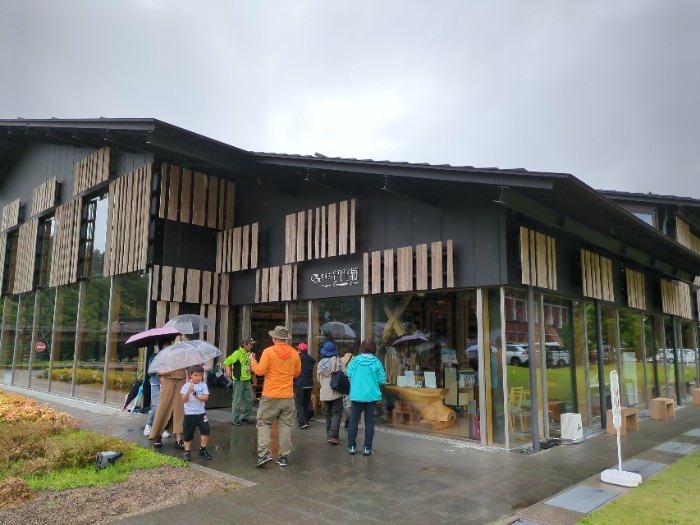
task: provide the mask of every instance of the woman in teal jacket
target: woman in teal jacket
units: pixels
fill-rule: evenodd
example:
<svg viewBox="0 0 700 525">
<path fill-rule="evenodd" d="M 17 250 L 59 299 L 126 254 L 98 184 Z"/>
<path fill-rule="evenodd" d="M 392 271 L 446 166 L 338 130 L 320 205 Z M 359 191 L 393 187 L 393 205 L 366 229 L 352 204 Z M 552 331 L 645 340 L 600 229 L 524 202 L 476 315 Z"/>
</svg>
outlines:
<svg viewBox="0 0 700 525">
<path fill-rule="evenodd" d="M 356 441 L 360 416 L 364 412 L 365 433 L 364 442 L 364 456 L 373 454 L 374 418 L 375 403 L 381 400 L 382 396 L 379 386 L 385 384 L 386 380 L 385 370 L 380 360 L 375 356 L 376 346 L 372 340 L 364 340 L 360 346 L 360 354 L 351 361 L 347 373 L 351 381 L 350 397 L 351 403 L 351 411 L 348 438 L 348 452 L 353 456 L 356 452 Z"/>
</svg>

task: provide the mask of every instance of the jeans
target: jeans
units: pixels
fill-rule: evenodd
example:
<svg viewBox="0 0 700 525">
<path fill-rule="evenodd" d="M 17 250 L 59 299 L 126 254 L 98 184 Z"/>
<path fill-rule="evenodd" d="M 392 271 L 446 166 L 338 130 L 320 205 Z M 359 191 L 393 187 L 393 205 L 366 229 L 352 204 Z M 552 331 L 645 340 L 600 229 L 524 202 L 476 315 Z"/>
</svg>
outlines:
<svg viewBox="0 0 700 525">
<path fill-rule="evenodd" d="M 297 421 L 299 425 L 305 424 L 313 414 L 313 409 L 311 405 L 311 400 L 312 388 L 304 388 L 294 385 L 294 394 L 297 417 Z"/>
<path fill-rule="evenodd" d="M 375 401 L 369 402 L 362 402 L 352 401 L 350 421 L 348 436 L 348 446 L 356 446 L 356 441 L 360 417 L 361 414 L 364 410 L 364 422 L 365 426 L 364 445 L 365 448 L 372 448 L 374 432 L 374 423 Z"/>
<path fill-rule="evenodd" d="M 251 380 L 240 380 L 238 381 L 234 380 L 233 383 L 232 406 L 232 422 L 238 422 L 242 419 L 250 419 L 253 405 L 253 394 Z M 245 404 L 242 417 L 239 416 L 241 409 L 241 401 L 244 400 Z"/>
<path fill-rule="evenodd" d="M 153 421 L 155 417 L 157 407 L 159 399 L 160 391 L 160 384 L 155 384 L 155 385 L 151 383 L 151 406 L 146 426 L 152 426 Z"/>
<path fill-rule="evenodd" d="M 324 401 L 327 437 L 329 439 L 339 439 L 339 430 L 343 409 L 343 402 L 342 397 L 336 398 L 338 399 Z"/>
</svg>

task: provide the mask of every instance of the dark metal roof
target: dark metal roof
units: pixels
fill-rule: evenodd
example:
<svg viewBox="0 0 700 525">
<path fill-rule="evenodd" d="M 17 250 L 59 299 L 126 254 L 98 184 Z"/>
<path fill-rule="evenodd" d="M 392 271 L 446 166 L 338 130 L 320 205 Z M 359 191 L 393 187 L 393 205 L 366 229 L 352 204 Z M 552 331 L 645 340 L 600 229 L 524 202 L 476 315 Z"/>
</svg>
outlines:
<svg viewBox="0 0 700 525">
<path fill-rule="evenodd" d="M 688 197 L 673 196 L 648 193 L 635 193 L 610 190 L 598 190 L 600 193 L 613 200 L 623 202 L 629 202 L 653 204 L 673 205 L 695 207 L 700 207 L 700 199 L 696 199 Z"/>
</svg>

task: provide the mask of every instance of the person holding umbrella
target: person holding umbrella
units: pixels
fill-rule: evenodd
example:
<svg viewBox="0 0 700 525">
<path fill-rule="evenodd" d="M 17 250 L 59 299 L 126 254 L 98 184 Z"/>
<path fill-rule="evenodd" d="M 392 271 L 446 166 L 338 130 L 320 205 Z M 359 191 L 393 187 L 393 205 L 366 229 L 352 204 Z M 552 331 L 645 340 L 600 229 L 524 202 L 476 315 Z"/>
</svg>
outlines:
<svg viewBox="0 0 700 525">
<path fill-rule="evenodd" d="M 250 418 L 253 405 L 253 393 L 251 381 L 250 360 L 250 354 L 256 341 L 249 337 L 244 337 L 241 341 L 241 346 L 224 360 L 226 378 L 233 380 L 232 404 L 232 411 L 231 424 L 235 426 L 240 426 L 242 422 L 253 424 L 255 422 Z M 242 400 L 245 404 L 242 417 L 240 417 L 241 405 Z"/>
<path fill-rule="evenodd" d="M 149 412 L 149 416 L 143 432 L 145 436 L 149 436 L 155 416 L 159 401 L 160 395 L 160 389 L 161 377 L 156 373 L 148 373 L 151 392 L 151 408 Z M 155 352 L 148 361 L 149 366 L 159 350 L 162 350 L 170 346 L 175 341 L 175 335 L 164 337 L 158 341 Z M 169 437 L 170 435 L 167 430 L 163 430 L 162 437 Z"/>
<path fill-rule="evenodd" d="M 293 389 L 293 381 L 301 372 L 301 363 L 299 355 L 286 341 L 292 338 L 288 330 L 283 326 L 276 326 L 269 334 L 274 344 L 264 350 L 259 363 L 254 353 L 250 357 L 251 368 L 256 374 L 265 376 L 262 395 L 260 399 L 257 415 L 258 447 L 258 456 L 255 466 L 261 467 L 273 460 L 270 451 L 270 428 L 273 422 L 277 419 L 279 426 L 280 455 L 277 460 L 278 464 L 282 467 L 288 466 L 288 456 L 292 451 L 291 433 L 294 423 L 295 407 Z"/>
</svg>

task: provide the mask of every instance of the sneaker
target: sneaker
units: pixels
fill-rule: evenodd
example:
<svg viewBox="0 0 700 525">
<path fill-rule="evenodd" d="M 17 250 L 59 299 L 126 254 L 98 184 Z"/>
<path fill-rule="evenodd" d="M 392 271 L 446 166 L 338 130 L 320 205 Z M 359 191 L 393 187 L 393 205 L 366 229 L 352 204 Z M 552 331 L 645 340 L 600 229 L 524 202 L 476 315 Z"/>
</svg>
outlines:
<svg viewBox="0 0 700 525">
<path fill-rule="evenodd" d="M 277 459 L 277 463 L 282 467 L 284 467 L 288 466 L 288 461 L 287 457 L 283 456 L 281 456 Z"/>
<path fill-rule="evenodd" d="M 164 430 L 161 436 L 163 438 L 167 438 L 171 437 L 170 431 Z"/>
<path fill-rule="evenodd" d="M 351 455 L 355 455 L 356 453 L 356 446 L 348 446 L 348 453 Z"/>
<path fill-rule="evenodd" d="M 338 445 L 339 443 L 339 439 L 337 438 L 329 438 L 328 441 L 328 443 L 334 445 Z"/>
<path fill-rule="evenodd" d="M 213 459 L 206 448 L 200 448 L 199 453 L 200 457 L 206 460 L 211 460 Z"/>
<path fill-rule="evenodd" d="M 306 423 L 302 423 L 304 424 L 300 424 L 299 427 L 300 429 L 304 429 L 308 428 L 309 425 Z"/>
<path fill-rule="evenodd" d="M 241 419 L 241 422 L 244 422 L 250 424 L 257 424 L 252 419 L 248 418 L 245 418 Z"/>
<path fill-rule="evenodd" d="M 153 446 L 154 448 L 158 448 L 162 447 L 162 441 L 158 440 L 156 440 L 155 442 L 154 440 Z"/>
<path fill-rule="evenodd" d="M 148 436 L 149 435 L 151 430 L 151 426 L 150 425 L 146 425 L 144 428 L 143 433 L 144 436 Z"/>
<path fill-rule="evenodd" d="M 183 456 L 183 460 L 189 462 L 191 461 L 191 455 L 189 451 L 187 452 L 185 452 Z"/>
<path fill-rule="evenodd" d="M 373 449 L 370 447 L 365 446 L 364 449 L 363 454 L 366 456 L 372 455 L 373 453 Z"/>
<path fill-rule="evenodd" d="M 184 442 L 181 440 L 177 441 L 176 440 L 174 447 L 177 449 L 184 449 Z"/>
<path fill-rule="evenodd" d="M 316 421 L 315 417 L 311 417 L 307 420 L 311 422 Z"/>
<path fill-rule="evenodd" d="M 258 457 L 256 463 L 255 462 L 255 467 L 261 467 L 273 460 L 272 455 L 268 452 L 266 452 L 266 453 Z"/>
<path fill-rule="evenodd" d="M 234 426 L 242 426 L 242 423 L 238 421 L 233 421 L 230 423 Z"/>
</svg>

